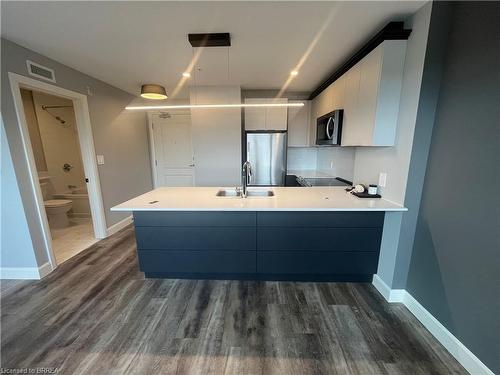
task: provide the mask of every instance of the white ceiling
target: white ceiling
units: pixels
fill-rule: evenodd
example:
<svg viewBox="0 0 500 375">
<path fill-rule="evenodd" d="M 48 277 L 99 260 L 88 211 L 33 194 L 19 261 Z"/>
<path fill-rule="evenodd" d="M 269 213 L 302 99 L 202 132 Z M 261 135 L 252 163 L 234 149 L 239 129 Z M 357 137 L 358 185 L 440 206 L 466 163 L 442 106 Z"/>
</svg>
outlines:
<svg viewBox="0 0 500 375">
<path fill-rule="evenodd" d="M 247 89 L 279 89 L 285 84 L 292 69 L 303 59 L 299 74 L 289 85 L 289 91 L 312 91 L 332 70 L 389 21 L 400 20 L 415 12 L 423 5 L 424 1 L 311 2 L 123 2 L 8 2 L 2 1 L 1 28 L 3 37 L 136 95 L 142 83 L 159 83 L 165 85 L 170 94 L 176 92 L 176 98 L 188 97 L 186 86 L 179 90 L 175 89 L 193 57 L 193 50 L 187 40 L 187 33 L 208 32 L 230 32 L 233 45 L 229 49 L 229 80 L 228 75 L 228 48 L 211 48 L 202 50 L 197 65 L 201 70 L 186 83 L 202 85 L 238 84 Z"/>
</svg>

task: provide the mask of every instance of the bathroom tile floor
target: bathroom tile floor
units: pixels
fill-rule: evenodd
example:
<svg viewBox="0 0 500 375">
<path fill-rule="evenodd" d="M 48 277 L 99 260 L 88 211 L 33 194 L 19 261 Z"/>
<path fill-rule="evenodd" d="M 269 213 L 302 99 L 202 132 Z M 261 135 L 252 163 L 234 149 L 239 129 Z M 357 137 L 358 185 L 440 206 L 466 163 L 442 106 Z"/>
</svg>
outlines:
<svg viewBox="0 0 500 375">
<path fill-rule="evenodd" d="M 56 258 L 57 264 L 60 264 L 74 256 L 98 241 L 95 237 L 91 218 L 74 218 L 70 218 L 70 226 L 66 228 L 56 229 L 51 229 L 53 251 Z"/>
</svg>

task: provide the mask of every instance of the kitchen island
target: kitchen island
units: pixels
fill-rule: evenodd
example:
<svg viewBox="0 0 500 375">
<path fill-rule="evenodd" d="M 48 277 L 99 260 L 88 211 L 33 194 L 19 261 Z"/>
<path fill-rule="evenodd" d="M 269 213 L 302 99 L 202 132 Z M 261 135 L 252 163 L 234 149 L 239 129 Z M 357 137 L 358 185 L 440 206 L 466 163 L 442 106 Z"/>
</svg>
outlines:
<svg viewBox="0 0 500 375">
<path fill-rule="evenodd" d="M 111 211 L 133 212 L 136 235 L 139 264 L 146 277 L 157 278 L 186 278 L 329 281 L 370 281 L 377 269 L 385 211 L 406 211 L 404 207 L 382 199 L 362 199 L 352 196 L 341 187 L 315 187 L 298 189 L 282 187 L 271 188 L 273 196 L 259 196 L 244 198 L 233 196 L 217 196 L 224 192 L 231 195 L 235 189 L 205 187 L 159 188 L 116 206 Z M 255 188 L 249 190 L 256 194 L 269 192 Z"/>
</svg>

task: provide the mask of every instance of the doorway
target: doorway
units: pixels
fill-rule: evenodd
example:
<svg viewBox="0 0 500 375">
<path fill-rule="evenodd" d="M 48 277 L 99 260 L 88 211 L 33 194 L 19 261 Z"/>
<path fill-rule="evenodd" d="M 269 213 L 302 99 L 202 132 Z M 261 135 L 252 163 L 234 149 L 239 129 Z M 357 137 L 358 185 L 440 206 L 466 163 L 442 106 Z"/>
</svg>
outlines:
<svg viewBox="0 0 500 375">
<path fill-rule="evenodd" d="M 107 235 L 101 192 L 86 96 L 66 89 L 13 73 L 8 73 L 27 161 L 32 191 L 36 202 L 36 213 L 43 235 L 43 241 L 33 245 L 45 248 L 51 268 L 39 273 L 41 278 L 58 265 Z"/>
<path fill-rule="evenodd" d="M 154 173 L 154 182 L 155 188 L 165 186 L 175 187 L 194 186 L 195 182 L 193 147 L 192 146 L 191 120 L 189 112 L 174 112 L 149 114 L 149 126 L 152 155 L 152 166 Z"/>
<path fill-rule="evenodd" d="M 89 198 L 85 180 L 85 176 L 73 104 L 71 100 L 34 90 L 21 88 L 21 96 L 32 149 L 52 240 L 52 248 L 57 264 L 62 263 L 98 241 L 94 234 Z"/>
</svg>

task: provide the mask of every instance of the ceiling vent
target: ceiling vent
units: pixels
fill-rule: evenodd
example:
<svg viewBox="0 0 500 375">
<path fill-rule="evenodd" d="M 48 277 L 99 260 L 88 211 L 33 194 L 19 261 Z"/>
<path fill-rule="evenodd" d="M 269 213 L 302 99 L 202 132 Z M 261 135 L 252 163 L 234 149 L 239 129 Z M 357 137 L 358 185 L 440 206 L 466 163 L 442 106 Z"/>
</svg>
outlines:
<svg viewBox="0 0 500 375">
<path fill-rule="evenodd" d="M 28 73 L 32 76 L 52 82 L 56 82 L 55 78 L 55 74 L 54 70 L 33 62 L 29 60 L 27 60 L 27 65 Z"/>
</svg>

